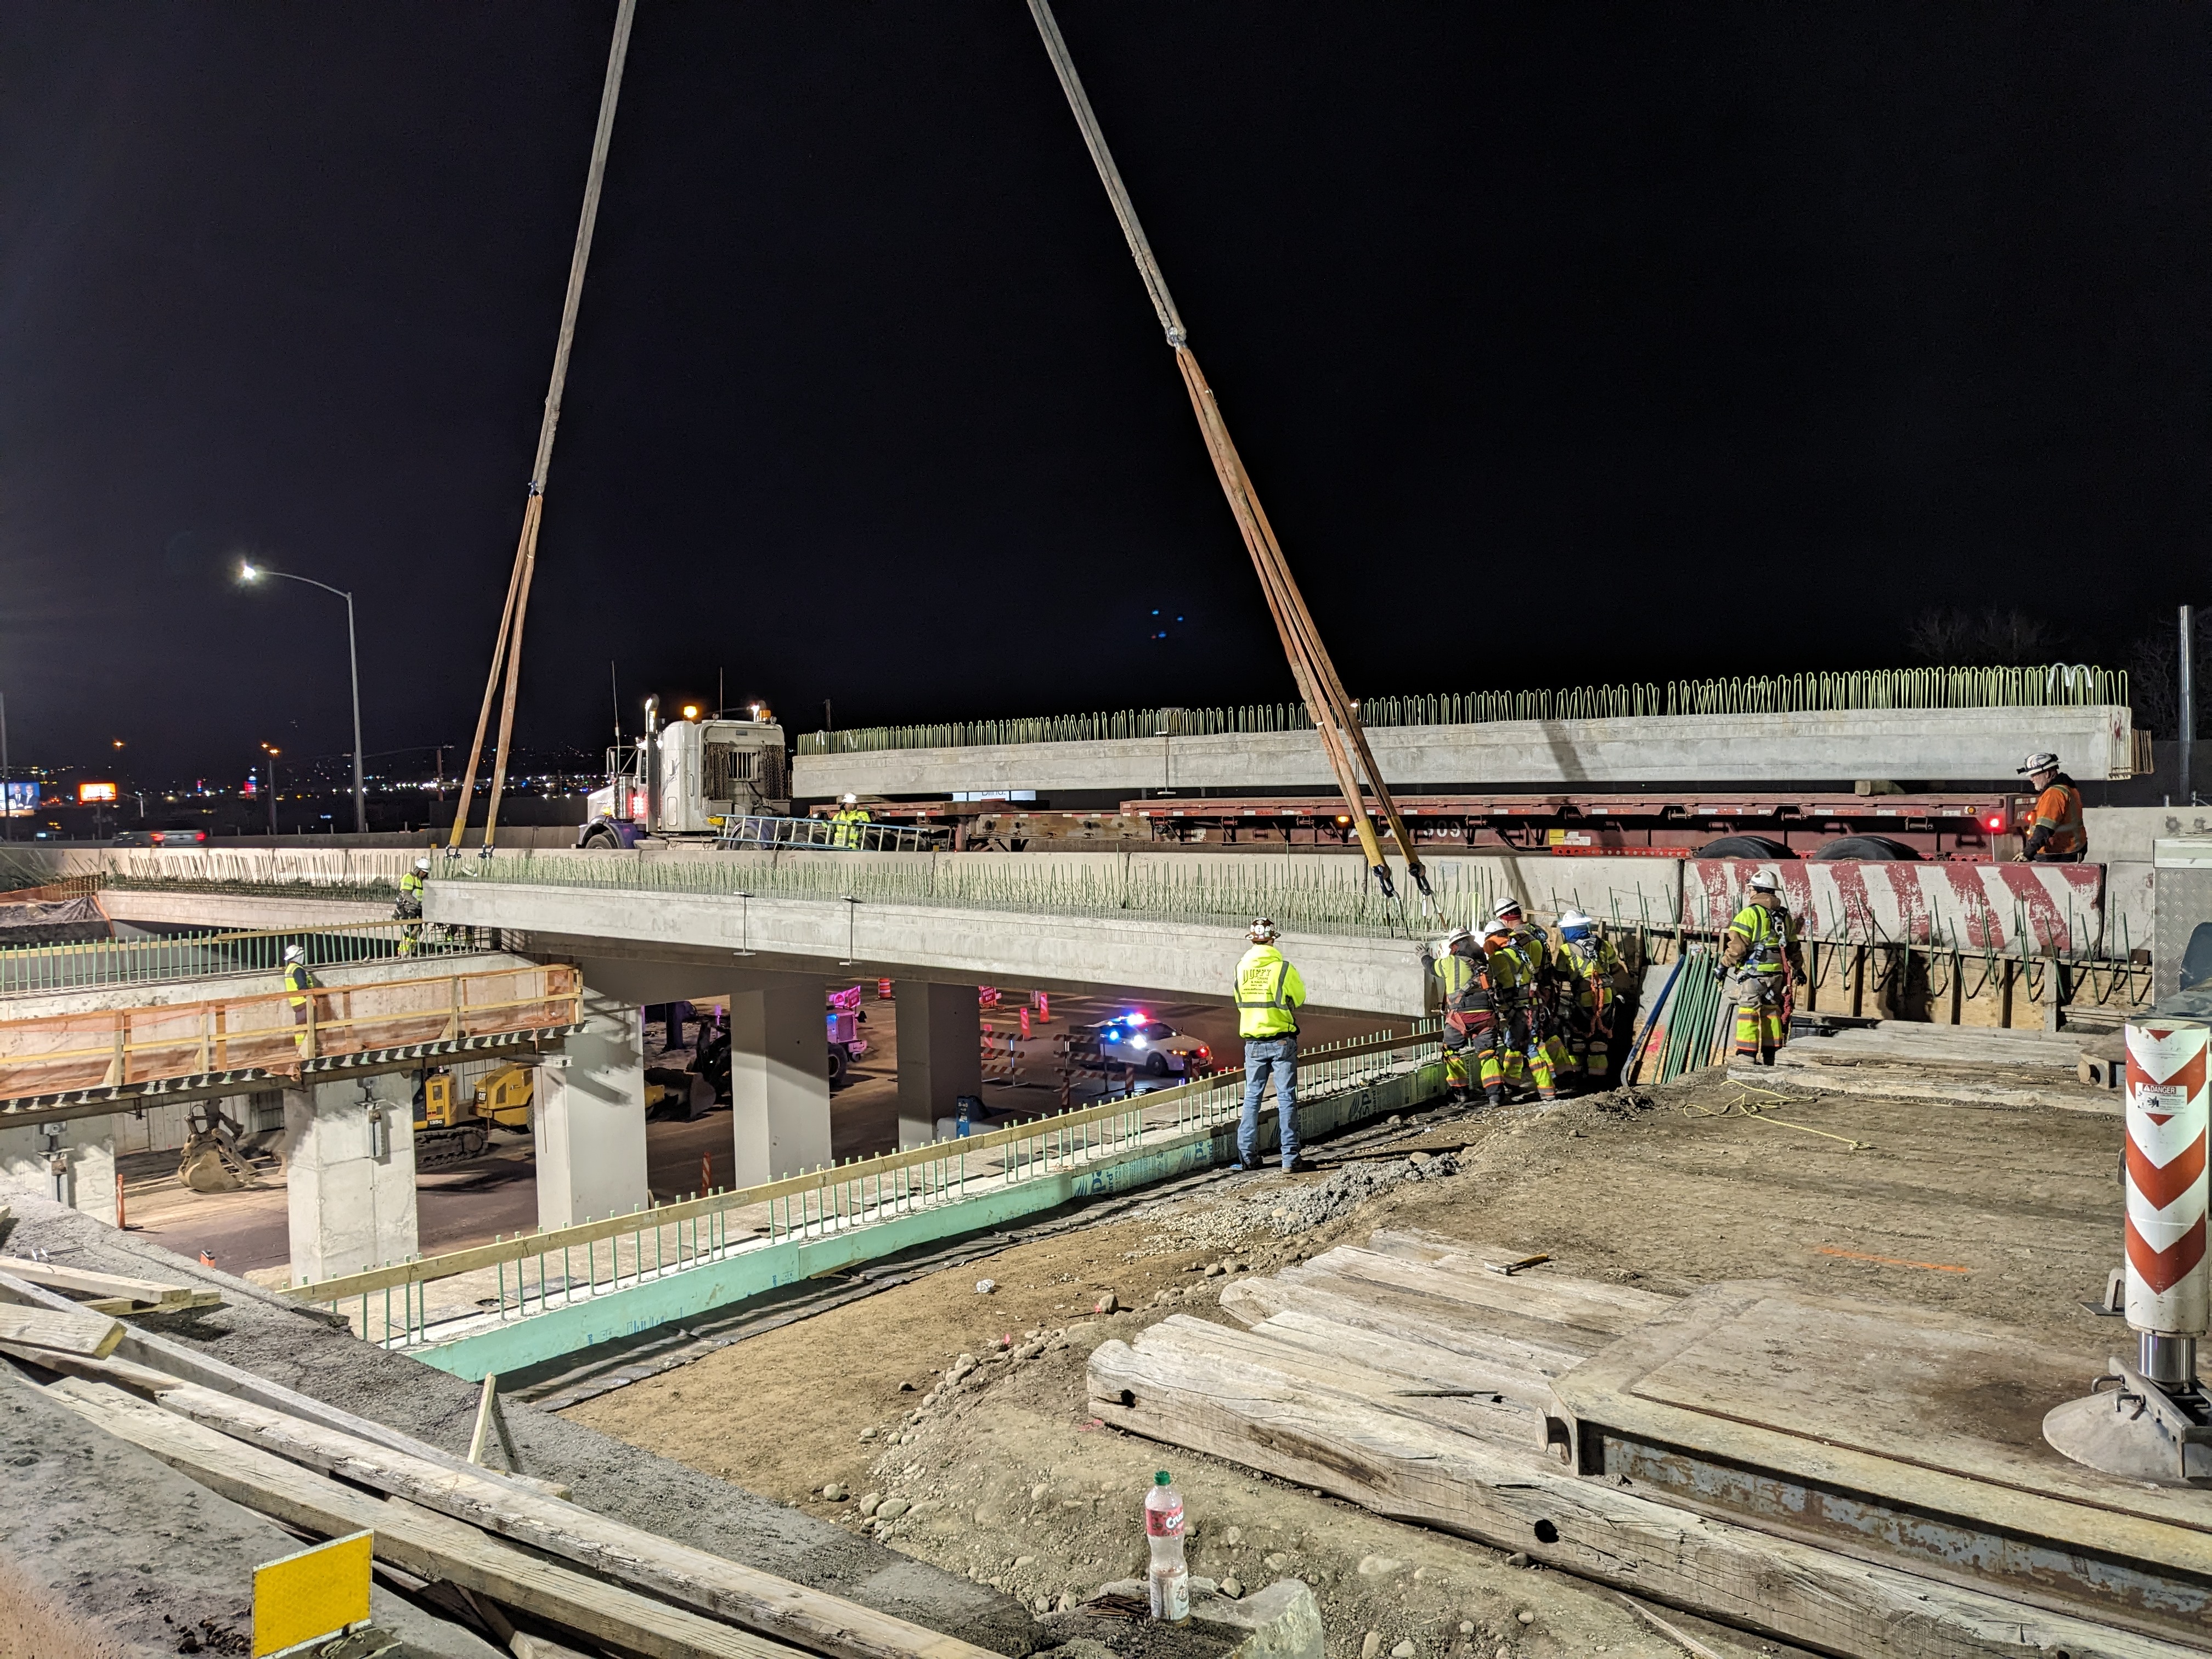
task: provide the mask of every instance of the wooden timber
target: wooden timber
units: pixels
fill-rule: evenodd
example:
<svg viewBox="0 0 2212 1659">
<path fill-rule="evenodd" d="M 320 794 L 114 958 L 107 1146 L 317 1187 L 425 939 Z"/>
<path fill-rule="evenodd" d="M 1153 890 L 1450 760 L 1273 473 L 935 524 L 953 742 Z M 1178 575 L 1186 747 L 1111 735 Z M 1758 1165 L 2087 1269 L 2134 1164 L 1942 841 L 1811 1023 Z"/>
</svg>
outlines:
<svg viewBox="0 0 2212 1659">
<path fill-rule="evenodd" d="M 110 1316 L 89 1312 L 68 1313 L 42 1309 L 0 1305 L 0 1342 L 34 1352 L 50 1351 L 59 1354 L 105 1359 L 122 1340 L 124 1328 Z"/>
<path fill-rule="evenodd" d="M 1626 1591 L 1832 1654 L 1962 1659 L 2067 1652 L 2080 1659 L 2142 1659 L 2205 1650 L 2195 1635 L 2112 1627 L 2104 1608 L 2041 1608 L 1979 1584 L 1946 1583 L 1893 1563 L 1854 1559 L 1824 1540 L 1781 1535 L 1738 1516 L 1703 1513 L 1642 1479 L 1586 1479 L 1572 1464 L 1572 1424 L 1557 1402 L 1608 1354 L 1683 1304 L 1622 1286 L 1573 1282 L 1547 1269 L 1509 1278 L 1483 1270 L 1480 1253 L 1401 1235 L 1382 1235 L 1364 1251 L 1334 1249 L 1271 1280 L 1241 1280 L 1223 1300 L 1249 1331 L 1177 1316 L 1094 1352 L 1090 1372 L 1092 1410 L 1106 1422 L 1341 1496 L 1393 1517 L 1469 1535 Z M 1589 1327 L 1608 1320 L 1626 1332 L 1606 1336 Z"/>
<path fill-rule="evenodd" d="M 216 1291 L 146 1280 L 0 1254 L 0 1274 L 71 1295 L 80 1307 L 110 1315 L 151 1312 L 170 1312 L 219 1304 L 222 1297 Z"/>
<path fill-rule="evenodd" d="M 398 1499 L 374 1497 L 143 1402 L 112 1386 L 71 1380 L 53 1385 L 48 1393 L 116 1437 L 134 1443 L 219 1495 L 310 1534 L 328 1537 L 371 1530 L 375 1556 L 423 1579 L 446 1582 L 650 1659 L 798 1659 L 798 1650 L 559 1565 L 449 1517 Z"/>
</svg>

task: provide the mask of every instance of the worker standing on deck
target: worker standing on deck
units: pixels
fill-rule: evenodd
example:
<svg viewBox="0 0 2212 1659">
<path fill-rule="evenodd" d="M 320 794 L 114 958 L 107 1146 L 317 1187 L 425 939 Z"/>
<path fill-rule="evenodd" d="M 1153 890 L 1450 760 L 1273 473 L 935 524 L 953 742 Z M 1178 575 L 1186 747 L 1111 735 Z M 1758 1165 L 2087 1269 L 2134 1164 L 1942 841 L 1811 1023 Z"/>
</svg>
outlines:
<svg viewBox="0 0 2212 1659">
<path fill-rule="evenodd" d="M 419 923 L 423 913 L 423 902 L 430 863 L 428 857 L 417 857 L 411 869 L 400 879 L 400 896 L 396 907 L 396 916 L 411 924 L 402 928 L 398 949 L 401 955 L 412 954 L 417 947 L 422 931 Z"/>
<path fill-rule="evenodd" d="M 869 812 L 858 805 L 856 794 L 847 793 L 842 796 L 839 810 L 832 816 L 834 846 L 857 849 L 861 844 L 861 836 L 859 826 L 872 822 Z"/>
<path fill-rule="evenodd" d="M 1730 987 L 1736 1007 L 1735 1020 L 1736 1056 L 1772 1066 L 1776 1050 L 1786 1042 L 1796 980 L 1802 975 L 1795 922 L 1781 900 L 1779 881 L 1771 872 L 1759 872 L 1747 882 L 1744 903 L 1721 937 L 1723 962 L 1731 974 Z"/>
<path fill-rule="evenodd" d="M 297 944 L 286 946 L 283 955 L 284 987 L 295 1025 L 303 1028 L 295 1034 L 295 1047 L 302 1058 L 310 1054 L 311 1033 L 308 1028 L 314 994 L 319 984 L 304 962 L 304 949 Z"/>
<path fill-rule="evenodd" d="M 1531 978 L 1528 996 L 1530 1029 L 1534 1041 L 1540 1047 L 1555 1080 L 1564 1079 L 1570 1070 L 1568 1049 L 1560 1036 L 1563 971 L 1544 929 L 1527 921 L 1519 901 L 1509 896 L 1496 906 L 1493 915 L 1508 927 L 1522 957 L 1527 961 Z"/>
<path fill-rule="evenodd" d="M 1540 1100 L 1550 1102 L 1557 1099 L 1556 1079 L 1550 1056 L 1536 1033 L 1539 1024 L 1533 1006 L 1536 981 L 1536 969 L 1505 919 L 1494 918 L 1486 925 L 1481 941 L 1490 968 L 1489 981 L 1498 1018 L 1497 1041 L 1501 1050 L 1500 1089 L 1531 1076 Z"/>
<path fill-rule="evenodd" d="M 1248 933 L 1252 945 L 1237 966 L 1234 997 L 1244 1046 L 1246 1092 L 1237 1133 L 1239 1167 L 1250 1171 L 1260 1167 L 1257 1148 L 1258 1112 L 1268 1076 L 1273 1073 L 1278 1107 L 1280 1159 L 1285 1172 L 1312 1167 L 1299 1158 L 1296 1120 L 1297 1010 L 1308 997 L 1301 975 L 1277 947 L 1278 930 L 1270 918 L 1255 918 Z"/>
<path fill-rule="evenodd" d="M 1576 910 L 1568 910 L 1559 919 L 1561 943 L 1555 957 L 1562 978 L 1562 1012 L 1571 1067 L 1593 1088 L 1608 1085 L 1615 1005 L 1613 981 L 1621 964 L 1618 951 L 1592 917 Z"/>
<path fill-rule="evenodd" d="M 1434 962 L 1433 969 L 1443 987 L 1444 1022 L 1442 1040 L 1444 1050 L 1447 1084 L 1454 1103 L 1462 1103 L 1470 1093 L 1469 1056 L 1473 1056 L 1476 1076 L 1491 1105 L 1504 1104 L 1500 1022 L 1491 988 L 1489 962 L 1468 929 L 1457 929 L 1446 939 L 1444 954 Z"/>
<path fill-rule="evenodd" d="M 2023 852 L 2014 856 L 2016 862 L 2079 862 L 2086 856 L 2087 842 L 2082 797 L 2073 780 L 2060 769 L 2057 755 L 2045 751 L 2029 757 L 2017 769 L 2039 793 Z"/>
</svg>

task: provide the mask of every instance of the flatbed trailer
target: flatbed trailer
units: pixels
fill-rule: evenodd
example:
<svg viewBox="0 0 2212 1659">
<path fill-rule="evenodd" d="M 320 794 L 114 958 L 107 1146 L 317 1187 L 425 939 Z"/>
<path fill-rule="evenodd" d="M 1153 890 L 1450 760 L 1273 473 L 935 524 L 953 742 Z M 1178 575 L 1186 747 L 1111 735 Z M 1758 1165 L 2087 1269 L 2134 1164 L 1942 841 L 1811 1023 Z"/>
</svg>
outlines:
<svg viewBox="0 0 2212 1659">
<path fill-rule="evenodd" d="M 2020 849 L 2033 807 L 2033 795 L 1992 791 L 1867 794 L 1723 788 L 1711 790 L 1599 794 L 1555 791 L 1400 796 L 1399 807 L 1424 851 L 1502 851 L 1690 857 L 1729 837 L 1757 837 L 1802 859 L 1846 838 L 1879 837 L 1923 859 L 1980 863 L 2007 859 Z M 1308 847 L 1334 850 L 1352 845 L 1351 822 L 1341 801 L 1325 796 L 1176 797 L 1162 794 L 1085 811 L 1003 799 L 866 802 L 876 820 L 939 824 L 954 830 L 956 847 L 1039 847 L 1104 841 L 1205 847 Z"/>
</svg>

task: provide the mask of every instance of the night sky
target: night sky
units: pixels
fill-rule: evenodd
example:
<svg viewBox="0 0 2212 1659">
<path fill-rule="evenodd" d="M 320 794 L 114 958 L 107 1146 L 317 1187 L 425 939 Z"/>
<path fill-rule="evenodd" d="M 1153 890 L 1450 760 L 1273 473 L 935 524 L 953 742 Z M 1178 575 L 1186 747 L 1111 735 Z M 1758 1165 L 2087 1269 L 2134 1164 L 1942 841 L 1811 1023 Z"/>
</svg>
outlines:
<svg viewBox="0 0 2212 1659">
<path fill-rule="evenodd" d="M 1353 695 L 1898 664 L 1916 613 L 2003 603 L 2050 621 L 2072 658 L 2111 663 L 2207 584 L 2212 11 L 2200 6 L 1396 6 L 1064 0 L 1060 21 L 1255 480 Z M 612 659 L 631 728 L 644 692 L 770 700 L 793 730 L 940 718 L 1288 698 L 1290 678 L 1152 312 L 1023 3 L 641 3 L 547 505 L 518 739 L 541 747 L 605 743 Z M 239 775 L 264 739 L 301 757 L 348 748 L 343 605 L 296 584 L 241 592 L 230 578 L 240 554 L 358 592 L 368 753 L 469 738 L 520 520 L 613 15 L 611 4 L 17 4 L 0 11 L 0 672 L 16 761 L 76 762 L 125 738 L 139 779 Z"/>
</svg>

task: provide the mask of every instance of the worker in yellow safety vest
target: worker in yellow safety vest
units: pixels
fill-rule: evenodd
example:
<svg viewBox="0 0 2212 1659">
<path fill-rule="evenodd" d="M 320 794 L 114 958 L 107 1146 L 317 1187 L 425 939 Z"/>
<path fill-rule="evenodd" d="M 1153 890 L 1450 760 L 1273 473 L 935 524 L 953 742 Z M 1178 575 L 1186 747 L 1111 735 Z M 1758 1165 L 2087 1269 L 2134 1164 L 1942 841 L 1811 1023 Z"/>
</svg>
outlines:
<svg viewBox="0 0 2212 1659">
<path fill-rule="evenodd" d="M 1306 988 L 1297 969 L 1277 947 L 1278 930 L 1270 918 L 1255 918 L 1249 932 L 1250 946 L 1236 968 L 1234 1001 L 1244 1047 L 1246 1091 L 1237 1135 L 1240 1169 L 1258 1170 L 1258 1118 L 1260 1104 L 1271 1072 L 1277 1097 L 1280 1164 L 1285 1173 L 1313 1167 L 1297 1156 L 1299 1146 L 1296 1122 L 1297 1009 L 1307 1000 Z"/>
<path fill-rule="evenodd" d="M 848 792 L 842 796 L 839 810 L 832 815 L 831 822 L 834 826 L 832 845 L 856 849 L 862 844 L 859 826 L 872 822 L 869 811 L 857 805 L 857 796 Z"/>
<path fill-rule="evenodd" d="M 1560 1006 L 1563 976 L 1552 943 L 1542 927 L 1527 921 L 1519 901 L 1509 896 L 1496 905 L 1493 916 L 1505 924 L 1532 974 L 1528 998 L 1530 1029 L 1534 1041 L 1541 1048 L 1556 1080 L 1564 1079 L 1569 1069 L 1569 1052 L 1559 1034 L 1562 1024 Z"/>
<path fill-rule="evenodd" d="M 1499 1024 L 1498 1042 L 1501 1053 L 1500 1087 L 1519 1086 L 1526 1078 L 1533 1079 L 1540 1099 L 1548 1103 L 1557 1098 L 1556 1079 L 1549 1053 L 1536 1034 L 1538 1024 L 1534 1007 L 1537 981 L 1536 969 L 1505 919 L 1495 917 L 1486 925 L 1480 942 L 1489 962 L 1491 988 Z"/>
<path fill-rule="evenodd" d="M 412 954 L 417 948 L 422 930 L 419 922 L 423 912 L 423 900 L 431 862 L 428 857 L 417 857 L 411 869 L 399 880 L 400 896 L 396 907 L 396 916 L 410 924 L 402 928 L 398 949 L 401 955 Z"/>
<path fill-rule="evenodd" d="M 1499 1018 L 1491 988 L 1490 963 L 1468 929 L 1461 928 L 1448 936 L 1443 953 L 1434 960 L 1432 969 L 1442 984 L 1443 1007 L 1443 1042 L 1448 1091 L 1454 1103 L 1463 1102 L 1471 1092 L 1468 1057 L 1473 1056 L 1477 1078 L 1491 1106 L 1504 1104 L 1504 1066 Z"/>
<path fill-rule="evenodd" d="M 1622 964 L 1618 951 L 1592 917 L 1571 909 L 1559 916 L 1560 945 L 1554 956 L 1562 980 L 1562 1012 L 1571 1067 L 1590 1087 L 1604 1087 L 1609 1080 L 1615 1009 L 1614 979 Z"/>
<path fill-rule="evenodd" d="M 2046 751 L 2030 756 L 2018 769 L 2019 775 L 2027 777 L 2038 795 L 2023 852 L 2014 855 L 2015 862 L 2079 862 L 2086 856 L 2087 842 L 2082 798 L 2080 789 L 2059 767 L 2057 756 Z"/>
<path fill-rule="evenodd" d="M 1771 1066 L 1776 1052 L 1786 1042 L 1796 978 L 1802 975 L 1795 922 L 1782 901 L 1778 877 L 1764 870 L 1750 878 L 1744 896 L 1745 902 L 1722 936 L 1722 957 L 1735 1004 L 1735 1046 L 1736 1055 Z"/>
<path fill-rule="evenodd" d="M 295 1048 L 303 1057 L 309 1054 L 312 1031 L 308 1029 L 314 992 L 319 984 L 305 963 L 302 947 L 293 944 L 283 951 L 283 982 L 295 1024 L 301 1028 L 295 1035 Z"/>
</svg>

